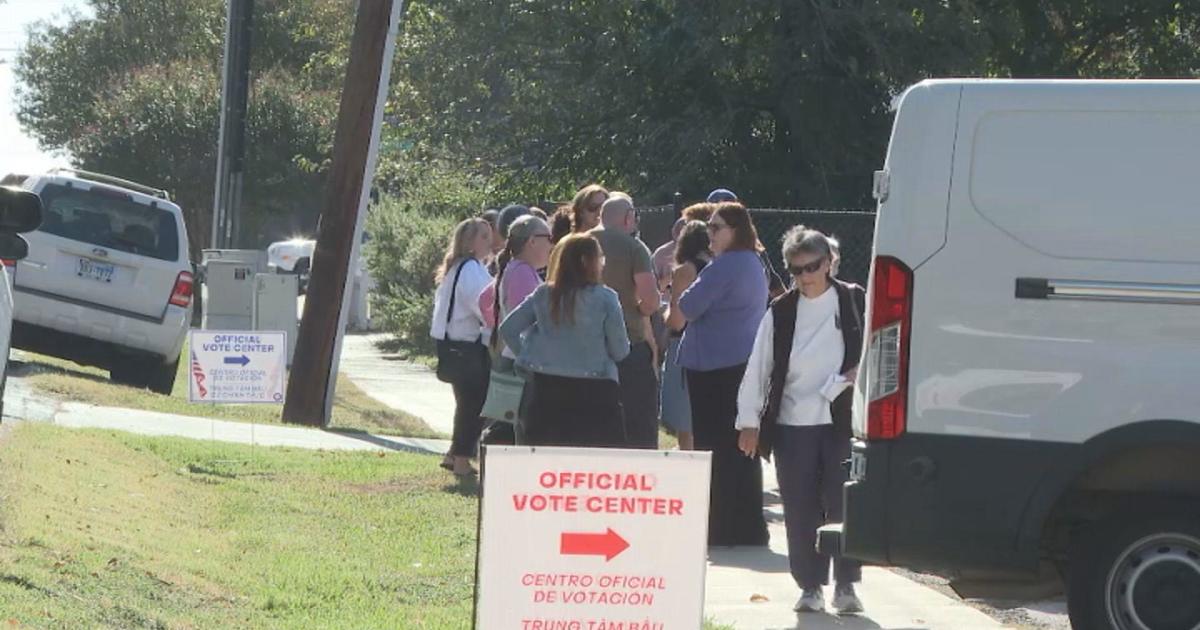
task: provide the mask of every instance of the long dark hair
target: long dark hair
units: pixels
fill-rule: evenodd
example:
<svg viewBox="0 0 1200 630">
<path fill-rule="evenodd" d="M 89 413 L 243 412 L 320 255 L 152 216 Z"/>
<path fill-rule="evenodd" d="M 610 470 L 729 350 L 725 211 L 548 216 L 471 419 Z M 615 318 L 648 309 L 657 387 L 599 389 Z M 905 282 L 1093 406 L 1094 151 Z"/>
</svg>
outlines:
<svg viewBox="0 0 1200 630">
<path fill-rule="evenodd" d="M 677 241 L 674 257 L 674 262 L 678 265 L 694 261 L 703 254 L 709 253 L 710 242 L 706 222 L 699 220 L 694 220 L 686 223 L 681 231 Z"/>
<path fill-rule="evenodd" d="M 601 282 L 599 260 L 603 252 L 598 240 L 589 234 L 578 233 L 565 236 L 552 250 L 548 283 L 550 303 L 550 315 L 553 323 L 574 323 L 576 296 L 579 290 Z"/>
</svg>

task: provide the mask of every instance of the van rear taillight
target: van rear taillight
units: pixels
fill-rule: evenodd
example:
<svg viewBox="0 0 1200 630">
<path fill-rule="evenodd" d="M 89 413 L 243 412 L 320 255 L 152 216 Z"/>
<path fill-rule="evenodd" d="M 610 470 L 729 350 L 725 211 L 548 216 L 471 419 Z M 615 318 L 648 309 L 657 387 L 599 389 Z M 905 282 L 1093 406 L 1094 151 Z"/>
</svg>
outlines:
<svg viewBox="0 0 1200 630">
<path fill-rule="evenodd" d="M 900 261 L 894 258 L 883 256 L 875 258 L 871 300 L 871 329 L 865 370 L 868 403 L 866 433 L 868 439 L 893 439 L 905 432 L 909 349 L 911 334 L 913 272 Z"/>
<path fill-rule="evenodd" d="M 171 296 L 169 300 L 169 304 L 186 308 L 190 306 L 193 294 L 194 278 L 192 273 L 186 272 L 180 272 L 174 285 Z"/>
</svg>

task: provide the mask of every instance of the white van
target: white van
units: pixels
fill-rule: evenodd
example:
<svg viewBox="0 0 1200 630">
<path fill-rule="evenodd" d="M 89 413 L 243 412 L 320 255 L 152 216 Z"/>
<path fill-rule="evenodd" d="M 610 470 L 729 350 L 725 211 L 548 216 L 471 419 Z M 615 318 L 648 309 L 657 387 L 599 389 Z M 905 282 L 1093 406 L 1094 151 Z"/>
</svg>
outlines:
<svg viewBox="0 0 1200 630">
<path fill-rule="evenodd" d="M 946 575 L 964 595 L 1001 595 L 1065 587 L 1074 628 L 1123 629 L 1200 628 L 1200 186 L 1200 81 L 928 81 L 911 88 L 899 102 L 885 168 L 876 177 L 878 216 L 868 315 L 870 330 L 857 389 L 854 445 L 844 524 L 822 529 L 821 543 L 872 563 L 904 566 Z"/>
<path fill-rule="evenodd" d="M 20 186 L 41 196 L 44 208 L 42 226 L 25 237 L 29 244 L 29 257 L 17 263 L 13 279 L 14 311 L 13 346 L 108 369 L 114 381 L 170 395 L 191 317 L 193 282 L 186 229 L 181 208 L 172 202 L 166 192 L 108 176 L 83 171 L 63 169 L 25 178 Z"/>
</svg>

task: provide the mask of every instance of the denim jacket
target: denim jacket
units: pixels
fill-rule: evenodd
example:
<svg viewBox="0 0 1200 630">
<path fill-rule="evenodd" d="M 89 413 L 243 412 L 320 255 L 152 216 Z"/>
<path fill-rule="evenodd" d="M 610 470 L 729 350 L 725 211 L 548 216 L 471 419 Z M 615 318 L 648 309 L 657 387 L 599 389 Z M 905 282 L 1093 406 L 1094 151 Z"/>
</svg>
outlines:
<svg viewBox="0 0 1200 630">
<path fill-rule="evenodd" d="M 503 340 L 517 355 L 517 367 L 527 370 L 550 375 L 579 378 L 603 378 L 618 382 L 617 362 L 625 358 L 631 350 L 620 303 L 616 292 L 602 285 L 592 285 L 577 291 L 573 322 L 553 323 L 550 316 L 550 293 L 548 285 L 541 285 L 505 318 L 499 330 Z"/>
</svg>

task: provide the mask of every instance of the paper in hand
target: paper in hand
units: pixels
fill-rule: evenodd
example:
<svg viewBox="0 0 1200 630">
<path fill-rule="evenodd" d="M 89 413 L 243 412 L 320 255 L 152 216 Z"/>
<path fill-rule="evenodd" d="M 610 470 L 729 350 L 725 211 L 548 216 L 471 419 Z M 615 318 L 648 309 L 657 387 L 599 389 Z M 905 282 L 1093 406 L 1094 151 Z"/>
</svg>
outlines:
<svg viewBox="0 0 1200 630">
<path fill-rule="evenodd" d="M 829 377 L 820 392 L 823 397 L 832 402 L 838 398 L 852 383 L 840 374 L 834 374 Z"/>
</svg>

